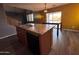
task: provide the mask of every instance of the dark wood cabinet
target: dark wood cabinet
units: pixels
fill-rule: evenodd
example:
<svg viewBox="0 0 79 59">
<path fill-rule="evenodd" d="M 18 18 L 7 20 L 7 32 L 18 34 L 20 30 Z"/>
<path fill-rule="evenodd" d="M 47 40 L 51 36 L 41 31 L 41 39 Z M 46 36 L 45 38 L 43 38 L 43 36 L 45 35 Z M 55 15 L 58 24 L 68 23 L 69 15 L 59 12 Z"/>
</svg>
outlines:
<svg viewBox="0 0 79 59">
<path fill-rule="evenodd" d="M 18 38 L 21 44 L 27 47 L 33 54 L 38 55 L 38 54 L 43 54 L 43 55 L 49 54 L 50 51 L 51 50 L 51 45 L 52 45 L 52 28 L 49 29 L 49 30 L 47 30 L 48 28 L 47 29 L 46 28 L 42 28 L 40 31 L 38 30 L 38 33 L 37 30 L 36 30 L 37 28 L 34 29 L 30 27 L 30 28 L 28 28 L 24 26 L 24 27 L 18 27 L 16 29 L 17 30 L 17 36 L 18 36 Z M 44 29 L 46 29 L 46 31 Z M 43 33 L 42 31 L 44 31 Z M 42 26 L 42 25 L 41 25 Z M 38 26 L 37 27 L 38 27 Z M 39 28 L 40 29 L 40 28 Z M 40 34 L 41 33 L 41 34 Z"/>
<path fill-rule="evenodd" d="M 29 32 L 25 34 L 27 35 L 27 37 L 28 47 L 30 51 L 34 54 L 40 54 L 40 50 L 39 43 L 39 36 L 36 36 L 32 34 Z"/>
<path fill-rule="evenodd" d="M 23 46 L 27 46 L 27 42 L 26 31 L 23 29 L 19 27 L 16 27 L 17 34 L 18 40 Z"/>
</svg>

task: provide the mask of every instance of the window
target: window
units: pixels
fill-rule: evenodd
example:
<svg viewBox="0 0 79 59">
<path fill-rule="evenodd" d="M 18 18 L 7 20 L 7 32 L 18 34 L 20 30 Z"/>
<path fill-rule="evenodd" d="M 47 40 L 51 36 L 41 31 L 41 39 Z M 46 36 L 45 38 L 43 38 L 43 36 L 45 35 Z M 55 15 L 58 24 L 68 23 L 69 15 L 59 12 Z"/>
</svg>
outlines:
<svg viewBox="0 0 79 59">
<path fill-rule="evenodd" d="M 27 22 L 33 22 L 34 21 L 33 14 L 28 14 L 27 17 Z"/>
<path fill-rule="evenodd" d="M 61 12 L 55 12 L 51 13 L 47 13 L 46 15 L 47 19 L 47 23 L 60 23 L 61 21 Z"/>
</svg>

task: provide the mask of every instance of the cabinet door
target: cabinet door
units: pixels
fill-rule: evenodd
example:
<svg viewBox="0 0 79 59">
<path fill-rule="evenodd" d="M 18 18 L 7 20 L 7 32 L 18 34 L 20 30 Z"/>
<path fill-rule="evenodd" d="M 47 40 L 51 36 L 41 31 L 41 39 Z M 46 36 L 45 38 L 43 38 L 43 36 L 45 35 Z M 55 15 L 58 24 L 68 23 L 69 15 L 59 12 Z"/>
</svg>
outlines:
<svg viewBox="0 0 79 59">
<path fill-rule="evenodd" d="M 52 40 L 52 29 L 51 29 L 44 34 L 40 36 L 39 42 L 40 46 L 40 50 L 41 54 L 45 55 L 49 54 L 50 50 L 51 50 L 51 46 L 53 41 Z"/>
<path fill-rule="evenodd" d="M 19 41 L 22 45 L 27 45 L 27 42 L 26 31 L 18 27 L 16 28 L 17 32 L 17 36 Z"/>
</svg>

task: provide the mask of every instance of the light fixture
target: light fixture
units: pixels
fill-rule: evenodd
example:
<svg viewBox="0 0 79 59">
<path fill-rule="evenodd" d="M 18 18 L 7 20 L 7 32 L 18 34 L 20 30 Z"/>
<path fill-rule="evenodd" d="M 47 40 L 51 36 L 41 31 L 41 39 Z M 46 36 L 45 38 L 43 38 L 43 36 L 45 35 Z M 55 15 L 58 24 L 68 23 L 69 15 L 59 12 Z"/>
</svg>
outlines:
<svg viewBox="0 0 79 59">
<path fill-rule="evenodd" d="M 45 7 L 44 11 L 46 14 L 47 10 L 46 5 L 47 5 L 45 2 Z"/>
</svg>

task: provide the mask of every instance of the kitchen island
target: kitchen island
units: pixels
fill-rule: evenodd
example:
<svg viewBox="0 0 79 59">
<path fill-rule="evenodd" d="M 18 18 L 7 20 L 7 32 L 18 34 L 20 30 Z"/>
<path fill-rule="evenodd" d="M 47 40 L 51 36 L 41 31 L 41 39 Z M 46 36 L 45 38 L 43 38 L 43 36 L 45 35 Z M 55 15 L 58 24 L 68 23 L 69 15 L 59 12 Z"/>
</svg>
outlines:
<svg viewBox="0 0 79 59">
<path fill-rule="evenodd" d="M 51 46 L 53 41 L 52 40 L 53 38 L 52 37 L 53 35 L 52 34 L 53 26 L 52 26 L 45 24 L 32 24 L 31 23 L 22 25 L 16 27 L 18 39 L 20 43 L 24 46 L 28 47 L 30 51 L 34 54 L 43 54 L 44 55 L 49 54 L 50 50 L 51 50 Z"/>
</svg>

